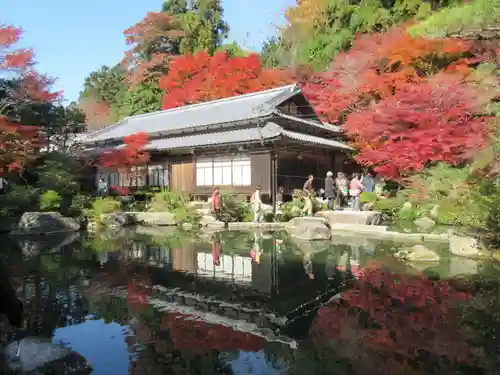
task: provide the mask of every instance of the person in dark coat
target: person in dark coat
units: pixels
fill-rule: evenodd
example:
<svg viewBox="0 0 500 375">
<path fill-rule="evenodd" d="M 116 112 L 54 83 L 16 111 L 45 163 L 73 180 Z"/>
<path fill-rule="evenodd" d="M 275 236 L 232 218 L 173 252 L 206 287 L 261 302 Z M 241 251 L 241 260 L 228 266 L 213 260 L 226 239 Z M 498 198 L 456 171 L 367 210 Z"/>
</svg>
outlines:
<svg viewBox="0 0 500 375">
<path fill-rule="evenodd" d="M 0 313 L 5 314 L 7 317 L 12 327 L 19 328 L 22 326 L 23 320 L 23 305 L 21 301 L 17 298 L 15 291 L 12 286 L 8 276 L 6 270 L 0 261 Z"/>
<path fill-rule="evenodd" d="M 325 192 L 325 196 L 327 200 L 328 210 L 333 210 L 334 201 L 335 195 L 335 182 L 333 178 L 333 174 L 330 170 L 326 175 L 325 182 L 325 186 L 324 190 Z"/>
</svg>

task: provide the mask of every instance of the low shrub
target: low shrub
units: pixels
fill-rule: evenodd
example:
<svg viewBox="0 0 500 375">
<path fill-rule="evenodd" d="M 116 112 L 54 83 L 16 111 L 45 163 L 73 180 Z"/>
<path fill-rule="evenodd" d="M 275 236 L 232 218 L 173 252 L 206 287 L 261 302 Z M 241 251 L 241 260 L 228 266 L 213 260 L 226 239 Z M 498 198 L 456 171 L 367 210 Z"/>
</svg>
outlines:
<svg viewBox="0 0 500 375">
<path fill-rule="evenodd" d="M 61 204 L 61 197 L 59 193 L 57 191 L 53 190 L 46 190 L 40 197 L 39 207 L 41 211 L 59 211 Z"/>
<path fill-rule="evenodd" d="M 375 203 L 378 199 L 377 194 L 373 192 L 362 192 L 360 195 L 360 199 L 361 203 Z"/>
<path fill-rule="evenodd" d="M 98 224 L 102 224 L 102 215 L 110 213 L 122 212 L 121 203 L 117 200 L 111 197 L 105 197 L 103 198 L 98 198 L 93 201 L 90 208 L 85 211 L 86 215 L 93 221 Z"/>
<path fill-rule="evenodd" d="M 92 202 L 92 198 L 90 196 L 82 194 L 78 194 L 74 196 L 73 195 L 70 206 L 67 215 L 75 217 L 84 215 L 87 209 L 88 210 L 91 206 Z"/>
<path fill-rule="evenodd" d="M 253 213 L 249 204 L 246 196 L 228 193 L 222 193 L 222 206 L 219 219 L 224 222 L 235 222 L 252 221 L 253 217 Z"/>
<path fill-rule="evenodd" d="M 172 212 L 180 208 L 186 207 L 189 201 L 189 197 L 183 194 L 167 191 L 163 191 L 153 194 L 149 203 L 149 211 L 154 212 Z"/>
<path fill-rule="evenodd" d="M 200 218 L 195 209 L 189 206 L 189 196 L 186 195 L 168 191 L 162 191 L 154 194 L 153 195 L 149 203 L 149 211 L 154 212 L 169 212 L 174 214 L 175 220 L 180 223 L 194 223 L 199 222 Z"/>
<path fill-rule="evenodd" d="M 283 214 L 281 217 L 281 221 L 288 221 L 295 217 L 301 216 L 302 210 L 304 206 L 304 201 L 302 197 L 302 191 L 297 189 L 293 191 L 292 196 L 292 201 L 286 202 L 282 205 Z"/>
<path fill-rule="evenodd" d="M 39 204 L 40 190 L 29 185 L 25 185 L 10 183 L 7 192 L 0 196 L 0 216 L 9 217 L 14 217 L 22 215 L 24 212 L 35 211 L 39 210 Z"/>
</svg>

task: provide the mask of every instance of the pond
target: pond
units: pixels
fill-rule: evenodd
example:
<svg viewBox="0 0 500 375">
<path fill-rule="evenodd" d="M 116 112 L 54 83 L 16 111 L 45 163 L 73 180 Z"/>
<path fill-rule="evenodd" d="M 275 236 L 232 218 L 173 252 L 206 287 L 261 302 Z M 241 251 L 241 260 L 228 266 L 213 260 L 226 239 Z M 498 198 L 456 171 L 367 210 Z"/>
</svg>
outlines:
<svg viewBox="0 0 500 375">
<path fill-rule="evenodd" d="M 69 348 L 84 358 L 90 366 L 92 375 L 156 374 L 392 374 L 497 374 L 500 368 L 500 334 L 499 273 L 493 264 L 448 256 L 440 245 L 424 244 L 442 255 L 437 264 L 412 266 L 399 263 L 392 254 L 408 245 L 356 237 L 335 238 L 330 242 L 303 242 L 295 240 L 280 232 L 224 232 L 198 233 L 173 230 L 143 230 L 139 231 L 107 232 L 93 235 L 47 236 L 29 240 L 0 238 L 4 245 L 0 256 L 7 266 L 14 286 L 25 303 L 28 323 L 25 331 L 10 331 L 5 324 L 0 326 L 4 346 L 26 336 L 41 337 Z"/>
</svg>

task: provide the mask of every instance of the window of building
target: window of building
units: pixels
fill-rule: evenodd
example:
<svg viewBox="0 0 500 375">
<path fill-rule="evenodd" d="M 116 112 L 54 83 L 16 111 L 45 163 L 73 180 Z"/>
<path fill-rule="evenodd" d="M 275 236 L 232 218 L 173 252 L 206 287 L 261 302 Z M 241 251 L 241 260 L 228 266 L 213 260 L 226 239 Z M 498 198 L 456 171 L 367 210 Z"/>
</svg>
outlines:
<svg viewBox="0 0 500 375">
<path fill-rule="evenodd" d="M 119 185 L 120 177 L 119 172 L 117 171 L 112 171 L 108 173 L 108 185 L 113 186 L 117 186 Z"/>
<path fill-rule="evenodd" d="M 197 270 L 196 272 L 198 276 L 211 277 L 242 282 L 252 282 L 252 261 L 250 257 L 245 257 L 233 255 L 222 255 L 219 260 L 219 265 L 214 265 L 213 254 L 200 252 L 197 255 Z"/>
<path fill-rule="evenodd" d="M 251 162 L 250 158 L 237 158 L 232 161 L 232 180 L 234 186 L 251 186 Z"/>
<path fill-rule="evenodd" d="M 213 186 L 213 159 L 201 159 L 196 162 L 196 180 L 197 186 Z"/>
<path fill-rule="evenodd" d="M 199 159 L 196 163 L 196 186 L 251 186 L 251 158 L 225 158 L 215 158 Z"/>
<path fill-rule="evenodd" d="M 151 165 L 149 166 L 148 167 L 148 185 L 151 186 L 158 186 L 162 187 L 164 186 L 168 186 L 168 173 L 167 168 L 163 165 Z"/>
<path fill-rule="evenodd" d="M 216 158 L 213 163 L 213 185 L 231 185 L 232 181 L 231 176 L 232 160 L 229 158 Z"/>
</svg>

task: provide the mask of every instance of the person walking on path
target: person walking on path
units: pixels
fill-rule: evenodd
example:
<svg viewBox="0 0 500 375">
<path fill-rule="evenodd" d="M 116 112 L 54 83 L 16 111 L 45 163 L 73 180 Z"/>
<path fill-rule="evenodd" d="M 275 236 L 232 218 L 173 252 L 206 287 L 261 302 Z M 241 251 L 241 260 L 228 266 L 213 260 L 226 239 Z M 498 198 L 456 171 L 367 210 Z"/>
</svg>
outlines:
<svg viewBox="0 0 500 375">
<path fill-rule="evenodd" d="M 312 183 L 314 179 L 313 175 L 309 175 L 307 180 L 306 181 L 303 186 L 303 190 L 302 190 L 304 201 L 304 208 L 302 209 L 302 213 L 303 215 L 312 216 L 313 211 L 312 198 L 312 194 L 313 188 Z"/>
<path fill-rule="evenodd" d="M 341 210 L 345 205 L 349 192 L 349 182 L 344 173 L 342 172 L 338 172 L 337 175 L 335 182 L 337 189 L 336 205 L 336 209 Z"/>
<path fill-rule="evenodd" d="M 251 198 L 251 203 L 254 214 L 254 218 L 253 222 L 256 223 L 260 222 L 262 218 L 262 210 L 261 191 L 261 187 L 257 186 Z"/>
<path fill-rule="evenodd" d="M 360 195 L 364 190 L 364 186 L 361 182 L 359 173 L 354 173 L 350 185 L 350 194 L 353 198 L 353 210 L 355 211 L 359 211 L 361 210 L 361 206 Z"/>
<path fill-rule="evenodd" d="M 220 214 L 222 206 L 222 199 L 220 193 L 220 189 L 217 187 L 215 187 L 212 193 L 211 202 L 212 211 L 218 221 L 220 218 Z"/>
<path fill-rule="evenodd" d="M 325 194 L 327 201 L 328 210 L 333 210 L 335 193 L 335 182 L 333 178 L 333 173 L 329 170 L 326 175 L 325 182 L 325 189 L 324 187 Z"/>
</svg>

